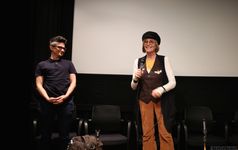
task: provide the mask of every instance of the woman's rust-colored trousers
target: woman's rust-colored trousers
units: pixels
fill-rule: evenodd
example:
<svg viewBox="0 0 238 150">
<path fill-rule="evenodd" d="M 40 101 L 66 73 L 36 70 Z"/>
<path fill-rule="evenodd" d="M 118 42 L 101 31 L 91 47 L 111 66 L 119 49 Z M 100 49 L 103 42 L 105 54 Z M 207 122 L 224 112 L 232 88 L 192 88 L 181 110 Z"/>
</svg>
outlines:
<svg viewBox="0 0 238 150">
<path fill-rule="evenodd" d="M 142 123 L 143 137 L 143 150 L 157 150 L 157 147 L 155 139 L 155 134 L 154 112 L 158 123 L 158 132 L 160 144 L 160 150 L 174 150 L 174 146 L 173 139 L 171 133 L 169 133 L 165 127 L 163 117 L 161 110 L 161 107 L 160 102 L 156 103 L 155 103 L 151 101 L 147 104 L 140 100 L 139 101 L 141 116 Z"/>
</svg>

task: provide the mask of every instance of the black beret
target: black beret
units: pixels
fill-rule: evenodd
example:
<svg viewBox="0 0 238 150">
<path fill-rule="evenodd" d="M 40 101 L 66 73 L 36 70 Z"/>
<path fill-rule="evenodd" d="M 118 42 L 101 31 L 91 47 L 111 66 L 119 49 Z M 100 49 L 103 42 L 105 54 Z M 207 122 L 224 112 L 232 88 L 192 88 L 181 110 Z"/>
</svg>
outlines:
<svg viewBox="0 0 238 150">
<path fill-rule="evenodd" d="M 161 39 L 159 35 L 155 32 L 151 31 L 148 31 L 144 33 L 142 37 L 142 41 L 148 38 L 151 38 L 157 41 L 157 42 L 160 46 Z"/>
</svg>

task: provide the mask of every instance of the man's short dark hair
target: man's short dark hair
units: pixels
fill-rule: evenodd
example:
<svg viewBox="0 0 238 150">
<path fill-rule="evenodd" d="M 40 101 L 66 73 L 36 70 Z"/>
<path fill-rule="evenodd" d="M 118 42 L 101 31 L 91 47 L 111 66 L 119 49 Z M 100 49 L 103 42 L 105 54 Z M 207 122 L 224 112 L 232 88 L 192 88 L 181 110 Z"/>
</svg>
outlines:
<svg viewBox="0 0 238 150">
<path fill-rule="evenodd" d="M 67 43 L 67 39 L 65 37 L 61 36 L 54 36 L 56 37 L 52 37 L 49 42 L 50 46 L 52 44 L 50 43 L 57 42 L 58 42 L 66 44 Z"/>
</svg>

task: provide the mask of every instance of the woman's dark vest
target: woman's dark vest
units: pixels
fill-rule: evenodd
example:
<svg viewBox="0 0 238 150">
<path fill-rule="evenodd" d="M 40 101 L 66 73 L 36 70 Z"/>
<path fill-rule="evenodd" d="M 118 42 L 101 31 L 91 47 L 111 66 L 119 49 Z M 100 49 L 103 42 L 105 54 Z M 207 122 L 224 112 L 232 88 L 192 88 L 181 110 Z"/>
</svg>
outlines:
<svg viewBox="0 0 238 150">
<path fill-rule="evenodd" d="M 159 100 L 159 98 L 155 98 L 151 95 L 152 91 L 152 90 L 157 89 L 155 88 L 162 86 L 165 82 L 166 84 L 167 79 L 165 71 L 164 62 L 164 57 L 162 56 L 158 56 L 157 58 L 156 56 L 155 62 L 149 73 L 145 70 L 147 70 L 146 65 L 144 65 L 143 74 L 140 80 L 140 88 L 139 99 L 145 102 L 145 103 L 149 103 L 152 99 L 153 102 L 158 102 Z M 145 57 L 144 57 L 139 59 L 139 62 L 141 62 L 141 60 L 140 59 L 145 59 Z"/>
</svg>

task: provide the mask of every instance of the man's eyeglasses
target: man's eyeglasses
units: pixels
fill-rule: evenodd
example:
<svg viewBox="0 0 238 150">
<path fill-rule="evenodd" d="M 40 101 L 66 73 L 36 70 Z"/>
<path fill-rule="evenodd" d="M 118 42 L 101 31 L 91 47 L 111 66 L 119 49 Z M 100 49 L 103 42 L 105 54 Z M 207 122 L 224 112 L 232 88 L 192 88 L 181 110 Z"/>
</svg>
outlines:
<svg viewBox="0 0 238 150">
<path fill-rule="evenodd" d="M 66 50 L 66 47 L 59 46 L 55 45 L 52 45 L 52 46 L 57 48 L 60 49 Z"/>
</svg>

